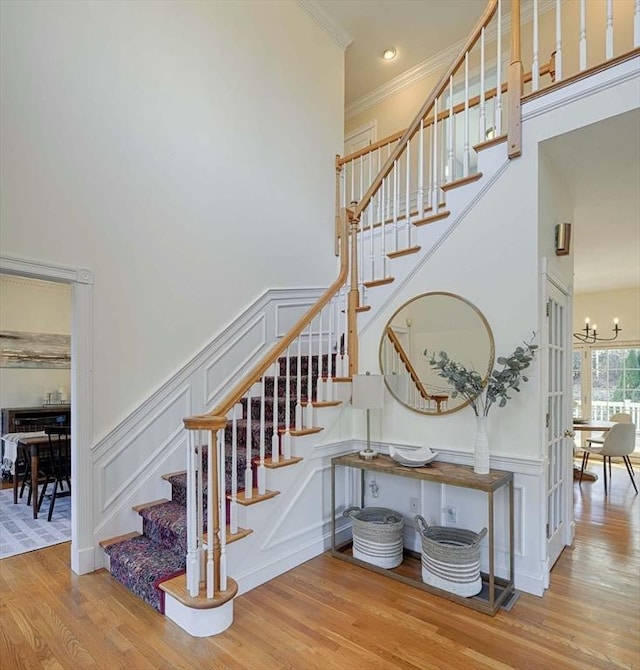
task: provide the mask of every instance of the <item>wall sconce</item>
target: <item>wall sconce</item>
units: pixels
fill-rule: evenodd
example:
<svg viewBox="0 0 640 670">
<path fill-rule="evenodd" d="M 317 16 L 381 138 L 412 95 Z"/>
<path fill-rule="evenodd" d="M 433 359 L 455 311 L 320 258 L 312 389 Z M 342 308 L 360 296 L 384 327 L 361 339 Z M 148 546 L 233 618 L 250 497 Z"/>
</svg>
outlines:
<svg viewBox="0 0 640 670">
<path fill-rule="evenodd" d="M 367 420 L 367 448 L 359 453 L 360 458 L 364 460 L 371 460 L 377 457 L 377 453 L 371 448 L 370 435 L 370 409 L 382 409 L 384 405 L 384 380 L 383 375 L 372 375 L 368 372 L 364 375 L 352 375 L 352 407 L 358 409 L 365 409 Z"/>
<path fill-rule="evenodd" d="M 560 223 L 555 226 L 555 252 L 557 256 L 570 255 L 571 228 L 571 223 Z"/>
<path fill-rule="evenodd" d="M 607 338 L 599 336 L 597 332 L 597 325 L 595 324 L 591 325 L 589 317 L 585 317 L 585 325 L 581 332 L 577 333 L 573 333 L 573 337 L 584 343 L 591 344 L 603 341 L 612 341 L 617 339 L 619 333 L 622 329 L 619 326 L 619 318 L 614 318 L 613 324 L 614 326 L 612 330 L 615 336 Z"/>
</svg>

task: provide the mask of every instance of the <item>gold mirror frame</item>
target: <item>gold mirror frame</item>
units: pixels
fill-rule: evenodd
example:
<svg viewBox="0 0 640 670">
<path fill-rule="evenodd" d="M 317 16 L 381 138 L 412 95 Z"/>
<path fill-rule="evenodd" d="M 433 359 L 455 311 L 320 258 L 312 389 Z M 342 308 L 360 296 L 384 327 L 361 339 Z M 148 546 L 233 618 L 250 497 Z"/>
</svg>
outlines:
<svg viewBox="0 0 640 670">
<path fill-rule="evenodd" d="M 485 381 L 493 368 L 495 352 L 494 339 L 489 323 L 477 307 L 467 300 L 455 294 L 446 292 L 429 292 L 417 296 L 404 303 L 392 316 L 386 325 L 380 342 L 379 359 L 386 386 L 393 397 L 406 407 L 419 413 L 434 416 L 441 416 L 453 413 L 467 406 L 470 401 L 461 396 L 451 397 L 452 386 L 432 369 L 424 353 L 425 349 L 436 354 L 445 350 L 452 360 L 462 364 L 468 369 L 485 370 Z"/>
</svg>

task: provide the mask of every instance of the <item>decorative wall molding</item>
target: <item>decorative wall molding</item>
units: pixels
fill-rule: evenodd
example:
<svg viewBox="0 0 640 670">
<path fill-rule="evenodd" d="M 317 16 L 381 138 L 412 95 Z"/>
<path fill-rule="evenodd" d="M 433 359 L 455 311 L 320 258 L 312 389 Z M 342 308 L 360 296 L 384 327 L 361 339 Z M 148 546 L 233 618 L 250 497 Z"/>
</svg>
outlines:
<svg viewBox="0 0 640 670">
<path fill-rule="evenodd" d="M 313 0 L 297 0 L 298 4 L 320 27 L 324 29 L 327 33 L 344 52 L 353 41 L 355 39 L 332 17 L 327 13 Z"/>
<path fill-rule="evenodd" d="M 466 38 L 457 42 L 448 48 L 402 73 L 393 79 L 359 98 L 346 106 L 344 119 L 348 120 L 366 111 L 370 108 L 397 94 L 449 65 L 460 52 L 465 43 Z M 555 8 L 555 0 L 541 0 L 538 5 L 540 16 Z M 521 24 L 525 24 L 532 20 L 532 6 L 528 2 L 521 10 Z M 497 30 L 494 23 L 485 33 L 485 43 L 489 44 L 497 40 Z M 510 25 L 502 32 L 503 44 L 510 44 L 506 38 L 510 33 Z M 567 0 L 562 0 L 563 4 Z"/>
<path fill-rule="evenodd" d="M 75 282 L 87 284 L 93 284 L 93 275 L 92 271 L 86 268 L 75 268 L 52 263 L 9 256 L 0 255 L 0 273 L 20 275 L 37 279 L 42 279 L 56 281 L 60 281 L 68 283 Z"/>
<path fill-rule="evenodd" d="M 36 279 L 23 276 L 9 275 L 0 275 L 0 284 L 10 287 L 14 286 L 45 291 L 69 294 L 69 284 L 65 282 L 54 282 L 40 279 Z"/>
</svg>

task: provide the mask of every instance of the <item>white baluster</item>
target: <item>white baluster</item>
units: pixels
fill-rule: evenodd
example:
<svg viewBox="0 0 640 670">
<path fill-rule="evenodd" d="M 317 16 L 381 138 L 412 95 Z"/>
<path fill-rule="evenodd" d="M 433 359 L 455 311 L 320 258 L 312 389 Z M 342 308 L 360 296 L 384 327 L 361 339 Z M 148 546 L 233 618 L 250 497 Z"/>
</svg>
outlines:
<svg viewBox="0 0 640 670">
<path fill-rule="evenodd" d="M 258 491 L 260 495 L 264 495 L 266 488 L 266 471 L 265 467 L 266 447 L 266 422 L 265 381 L 263 376 L 261 381 L 260 404 L 260 443 L 259 447 L 260 451 L 259 456 L 259 463 L 257 471 L 258 485 Z"/>
<path fill-rule="evenodd" d="M 454 166 L 454 129 L 453 96 L 453 78 L 451 75 L 449 82 L 449 107 L 448 130 L 447 153 L 448 157 L 447 162 L 447 168 L 444 180 L 447 181 L 453 181 L 455 173 Z"/>
<path fill-rule="evenodd" d="M 432 214 L 437 214 L 439 207 L 439 195 L 438 191 L 439 183 L 438 158 L 437 124 L 438 112 L 438 98 L 436 98 L 434 102 L 433 136 L 432 153 L 433 151 L 433 171 L 432 175 L 433 179 L 432 188 Z"/>
<path fill-rule="evenodd" d="M 469 175 L 470 167 L 470 140 L 469 142 L 470 128 L 469 101 L 469 52 L 465 53 L 464 72 L 465 79 L 464 90 L 464 135 L 463 158 L 463 176 L 466 177 Z"/>
<path fill-rule="evenodd" d="M 428 172 L 426 182 L 428 185 L 428 204 L 433 210 L 434 206 L 433 195 L 433 178 L 432 169 L 433 167 L 432 154 L 434 139 L 434 131 L 433 124 L 431 124 L 429 134 L 429 149 L 427 153 L 427 170 Z"/>
<path fill-rule="evenodd" d="M 238 525 L 237 480 L 238 476 L 237 469 L 237 423 L 235 407 L 232 411 L 232 425 L 231 448 L 231 494 L 230 517 L 230 532 L 235 535 L 238 531 Z"/>
<path fill-rule="evenodd" d="M 613 0 L 607 0 L 606 9 L 606 59 L 610 59 L 613 58 L 614 43 L 613 22 Z"/>
<path fill-rule="evenodd" d="M 329 304 L 328 309 L 329 313 L 328 320 L 328 366 L 327 377 L 325 381 L 325 400 L 329 401 L 333 401 L 333 372 L 334 356 L 333 337 L 335 301 L 332 299 Z"/>
<path fill-rule="evenodd" d="M 285 407 L 284 411 L 285 429 L 283 437 L 283 457 L 285 460 L 291 458 L 291 382 L 290 357 L 290 347 L 287 347 L 286 354 L 286 366 L 285 389 Z"/>
<path fill-rule="evenodd" d="M 406 161 L 405 190 L 406 194 L 405 209 L 405 218 L 407 237 L 407 248 L 411 248 L 411 218 L 410 195 L 410 142 L 407 142 L 406 149 Z"/>
<path fill-rule="evenodd" d="M 419 220 L 423 218 L 424 214 L 424 121 L 422 118 L 420 122 L 419 137 L 418 160 L 418 172 L 417 219 Z"/>
<path fill-rule="evenodd" d="M 634 48 L 640 47 L 640 0 L 635 0 L 634 9 Z"/>
<path fill-rule="evenodd" d="M 478 141 L 483 143 L 486 139 L 486 103 L 485 80 L 485 70 L 486 66 L 485 59 L 485 30 L 483 26 L 481 30 L 480 41 L 480 83 L 479 104 L 478 108 L 479 112 L 478 135 L 479 133 Z"/>
<path fill-rule="evenodd" d="M 217 432 L 217 450 L 219 483 L 218 487 L 219 495 L 218 503 L 219 507 L 220 533 L 220 587 L 221 591 L 227 591 L 227 560 L 226 551 L 227 537 L 226 528 L 227 524 L 226 513 L 226 495 L 225 444 L 225 430 L 222 429 Z"/>
<path fill-rule="evenodd" d="M 213 464 L 218 462 L 217 437 L 217 432 L 215 437 L 216 443 L 216 447 L 214 450 L 214 435 L 212 431 L 208 431 L 207 450 L 207 460 L 208 464 L 207 475 L 207 489 L 208 493 L 207 512 L 207 527 L 208 541 L 206 565 L 206 584 L 207 598 L 213 598 L 215 594 L 215 585 L 214 572 L 215 568 L 214 553 L 215 536 L 214 533 L 214 511 L 218 501 L 211 496 L 214 490 L 213 471 Z M 223 536 L 223 527 L 221 526 L 219 535 Z"/>
<path fill-rule="evenodd" d="M 205 552 L 203 540 L 204 534 L 204 498 L 203 475 L 203 452 L 205 448 L 201 434 L 199 432 L 199 440 L 196 452 L 196 474 L 197 478 L 196 489 L 196 511 L 198 560 L 200 576 L 200 580 L 204 580 Z M 207 431 L 208 436 L 211 431 Z"/>
<path fill-rule="evenodd" d="M 369 215 L 369 249 L 370 271 L 370 277 L 372 280 L 375 279 L 375 262 L 374 239 L 373 212 L 373 202 L 370 202 L 367 208 L 367 212 Z"/>
<path fill-rule="evenodd" d="M 532 91 L 536 92 L 539 88 L 540 67 L 539 58 L 539 28 L 538 5 L 538 0 L 533 0 L 533 34 L 532 38 L 533 46 L 532 73 Z"/>
<path fill-rule="evenodd" d="M 274 379 L 273 406 L 272 410 L 273 416 L 273 429 L 271 449 L 271 458 L 273 464 L 278 464 L 280 452 L 279 445 L 279 373 L 279 361 L 276 361 L 274 365 Z"/>
<path fill-rule="evenodd" d="M 586 69 L 587 65 L 587 49 L 586 26 L 586 0 L 580 0 L 580 16 L 579 39 L 579 70 L 582 71 Z"/>
<path fill-rule="evenodd" d="M 251 465 L 252 455 L 252 437 L 251 404 L 252 400 L 251 395 L 251 389 L 248 390 L 247 397 L 247 406 L 246 429 L 246 458 L 244 482 L 245 491 L 244 492 L 245 499 L 249 499 L 252 498 L 253 490 L 253 481 Z"/>
<path fill-rule="evenodd" d="M 312 397 L 313 393 L 312 382 L 312 326 L 310 322 L 308 332 L 308 351 L 307 374 L 307 395 L 306 416 L 306 420 L 305 422 L 307 427 L 313 427 L 313 410 Z M 345 309 L 345 320 L 346 318 L 346 307 Z"/>
<path fill-rule="evenodd" d="M 397 251 L 398 249 L 398 216 L 399 194 L 399 187 L 398 164 L 397 160 L 395 160 L 393 166 L 392 174 L 393 178 L 393 234 L 394 244 L 393 249 Z"/>
<path fill-rule="evenodd" d="M 344 307 L 343 313 L 344 315 L 344 326 L 342 332 L 342 348 L 343 352 L 342 361 L 342 372 L 341 376 L 344 378 L 349 377 L 350 372 L 349 361 L 349 356 L 350 354 L 348 344 L 348 339 L 347 335 L 348 331 L 348 327 L 347 290 L 346 283 L 341 290 L 343 295 Z M 384 225 L 382 225 L 382 230 L 384 230 Z"/>
<path fill-rule="evenodd" d="M 497 13 L 497 52 L 496 75 L 496 96 L 494 100 L 494 111 L 495 113 L 494 120 L 495 136 L 502 135 L 502 11 L 501 13 L 502 4 L 501 0 L 498 0 Z"/>
<path fill-rule="evenodd" d="M 561 15 L 561 0 L 556 0 L 555 20 L 555 38 L 556 42 L 555 51 L 555 81 L 559 81 L 562 80 L 562 45 L 561 32 L 562 28 Z"/>
<path fill-rule="evenodd" d="M 316 391 L 316 400 L 320 401 L 324 400 L 323 390 L 322 369 L 323 339 L 322 322 L 322 310 L 318 315 L 318 345 L 317 368 Z"/>
<path fill-rule="evenodd" d="M 297 354 L 296 377 L 296 396 L 295 419 L 295 426 L 296 430 L 301 430 L 303 426 L 303 410 L 301 398 L 301 382 L 302 378 L 301 367 L 301 337 L 298 335 L 297 342 Z"/>
<path fill-rule="evenodd" d="M 198 559 L 198 546 L 196 512 L 196 452 L 197 446 L 196 439 L 200 436 L 200 431 L 188 430 L 187 470 L 187 554 L 186 559 L 187 587 L 191 596 L 196 597 L 199 591 L 200 569 Z"/>
<path fill-rule="evenodd" d="M 349 202 L 350 202 L 356 199 L 355 194 L 355 163 L 353 158 L 350 163 L 351 169 L 351 186 Z"/>
</svg>

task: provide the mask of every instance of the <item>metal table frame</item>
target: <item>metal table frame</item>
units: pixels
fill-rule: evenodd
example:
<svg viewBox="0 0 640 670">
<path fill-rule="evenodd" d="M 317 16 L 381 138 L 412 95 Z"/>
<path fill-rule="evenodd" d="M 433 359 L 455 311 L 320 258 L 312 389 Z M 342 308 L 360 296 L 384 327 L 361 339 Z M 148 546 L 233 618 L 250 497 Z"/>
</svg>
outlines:
<svg viewBox="0 0 640 670">
<path fill-rule="evenodd" d="M 407 584 L 438 595 L 480 611 L 493 615 L 514 591 L 514 504 L 513 473 L 492 469 L 488 475 L 476 475 L 471 467 L 436 461 L 422 468 L 411 468 L 400 466 L 387 455 L 379 455 L 377 459 L 365 461 L 359 458 L 358 452 L 331 458 L 332 556 L 369 569 Z M 336 545 L 335 473 L 336 465 L 360 470 L 361 499 L 364 503 L 364 480 L 366 471 L 376 472 L 436 483 L 480 490 L 487 494 L 488 514 L 487 529 L 489 564 L 489 573 L 482 573 L 483 589 L 479 595 L 468 598 L 425 584 L 420 577 L 410 577 L 393 570 L 384 569 L 360 560 L 345 552 L 352 544 L 352 540 Z M 494 493 L 505 485 L 508 486 L 509 522 L 509 580 L 495 576 L 494 501 Z M 405 554 L 418 557 L 418 553 L 405 550 Z"/>
</svg>

